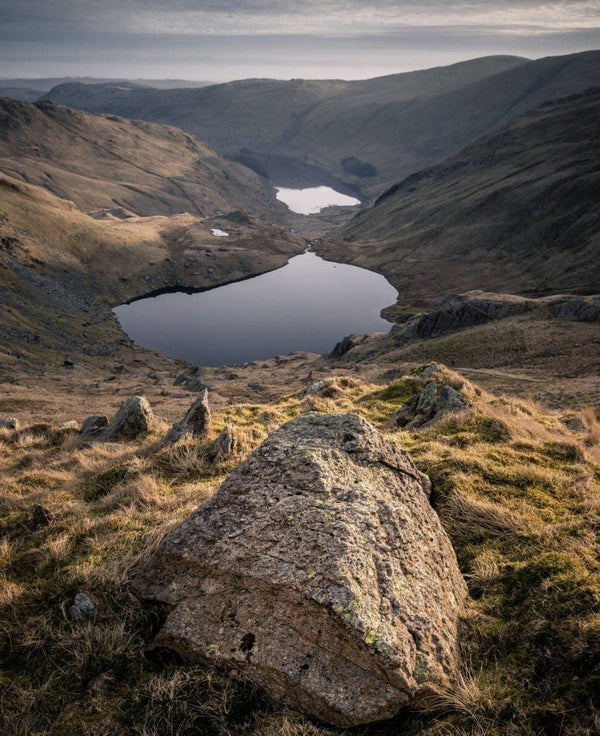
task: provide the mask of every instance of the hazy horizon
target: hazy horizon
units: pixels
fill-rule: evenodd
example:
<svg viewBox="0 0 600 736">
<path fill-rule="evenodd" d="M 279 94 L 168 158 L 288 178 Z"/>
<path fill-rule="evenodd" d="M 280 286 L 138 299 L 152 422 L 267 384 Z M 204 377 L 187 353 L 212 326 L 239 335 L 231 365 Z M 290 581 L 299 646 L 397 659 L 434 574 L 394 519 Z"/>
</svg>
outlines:
<svg viewBox="0 0 600 736">
<path fill-rule="evenodd" d="M 84 2 L 73 0 L 0 0 L 0 78 L 81 77 L 163 79 L 220 82 L 252 77 L 359 79 L 450 64 L 484 56 L 507 54 L 535 58 L 600 49 L 600 0 L 494 0 L 433 2 L 429 0 L 382 0 L 375 9 L 361 0 L 307 0 L 301 5 L 290 0 L 174 0 L 168 4 L 160 0 L 91 0 Z"/>
</svg>

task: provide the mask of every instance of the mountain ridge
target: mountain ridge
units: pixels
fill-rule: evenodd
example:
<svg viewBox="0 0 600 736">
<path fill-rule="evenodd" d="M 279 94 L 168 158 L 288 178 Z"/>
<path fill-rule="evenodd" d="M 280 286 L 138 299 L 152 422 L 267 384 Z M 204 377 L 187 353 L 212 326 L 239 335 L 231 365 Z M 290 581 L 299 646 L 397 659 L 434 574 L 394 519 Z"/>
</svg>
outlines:
<svg viewBox="0 0 600 736">
<path fill-rule="evenodd" d="M 600 52 L 594 51 L 529 61 L 516 57 L 486 57 L 450 66 L 350 82 L 335 80 L 246 80 L 191 90 L 136 90 L 118 93 L 106 86 L 71 85 L 55 88 L 44 96 L 75 107 L 170 123 L 199 136 L 223 155 L 234 158 L 243 149 L 270 173 L 268 156 L 285 156 L 326 169 L 328 173 L 359 189 L 365 199 L 373 198 L 404 176 L 442 159 L 476 138 L 544 101 L 600 84 Z M 343 163 L 349 159 L 357 161 L 354 171 Z"/>
<path fill-rule="evenodd" d="M 72 110 L 53 101 L 44 101 L 33 104 L 0 97 L 0 168 L 19 179 L 43 186 L 61 197 L 72 199 L 83 210 L 121 207 L 138 215 L 169 215 L 185 211 L 204 216 L 240 209 L 249 210 L 278 221 L 281 211 L 270 186 L 261 178 L 236 163 L 226 161 L 192 136 L 173 127 Z"/>
<path fill-rule="evenodd" d="M 600 87 L 545 104 L 489 135 L 483 136 L 435 166 L 414 173 L 386 191 L 371 208 L 358 214 L 335 234 L 346 242 L 336 246 L 334 238 L 318 246 L 322 252 L 384 273 L 400 291 L 402 303 L 429 304 L 447 294 L 481 289 L 537 296 L 563 292 L 589 294 L 597 292 L 600 223 L 596 206 L 600 189 L 600 178 L 596 163 L 600 154 L 600 139 L 597 122 L 600 112 Z"/>
</svg>

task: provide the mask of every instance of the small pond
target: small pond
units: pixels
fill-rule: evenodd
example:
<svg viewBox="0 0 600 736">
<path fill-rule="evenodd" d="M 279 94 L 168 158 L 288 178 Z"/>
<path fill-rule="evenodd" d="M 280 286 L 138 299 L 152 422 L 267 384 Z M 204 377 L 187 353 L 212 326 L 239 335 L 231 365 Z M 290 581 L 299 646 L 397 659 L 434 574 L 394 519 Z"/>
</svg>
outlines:
<svg viewBox="0 0 600 736">
<path fill-rule="evenodd" d="M 319 213 L 324 208 L 332 205 L 345 206 L 351 206 L 360 204 L 360 200 L 350 196 L 343 194 L 327 186 L 320 186 L 302 189 L 294 189 L 290 188 L 276 187 L 276 198 L 284 203 L 294 212 L 307 215 Z"/>
<path fill-rule="evenodd" d="M 327 352 L 345 336 L 352 333 L 387 332 L 392 325 L 380 316 L 381 309 L 395 302 L 398 293 L 383 276 L 359 267 L 326 261 L 311 251 L 290 259 L 286 266 L 250 279 L 195 293 L 172 292 L 144 298 L 116 307 L 114 311 L 123 329 L 138 345 L 204 366 L 232 365 L 298 351 Z"/>
</svg>

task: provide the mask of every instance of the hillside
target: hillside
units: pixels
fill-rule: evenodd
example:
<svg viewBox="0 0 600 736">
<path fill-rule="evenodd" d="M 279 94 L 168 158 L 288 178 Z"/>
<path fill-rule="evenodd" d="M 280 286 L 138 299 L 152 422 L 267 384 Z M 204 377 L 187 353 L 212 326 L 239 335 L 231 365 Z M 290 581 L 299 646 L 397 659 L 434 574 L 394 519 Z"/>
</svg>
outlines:
<svg viewBox="0 0 600 736">
<path fill-rule="evenodd" d="M 59 198 L 44 188 L 25 184 L 0 173 L 0 375 L 17 377 L 24 372 L 62 366 L 64 359 L 87 362 L 99 369 L 103 360 L 110 360 L 129 343 L 111 311 L 111 307 L 148 292 L 180 286 L 191 288 L 208 288 L 283 266 L 291 256 L 303 252 L 305 244 L 286 229 L 265 224 L 258 219 L 234 212 L 228 217 L 205 219 L 186 214 L 169 217 L 160 216 L 95 219 L 82 212 L 72 202 Z M 210 233 L 214 227 L 226 228 L 231 233 L 226 242 Z"/>
<path fill-rule="evenodd" d="M 445 67 L 355 82 L 248 80 L 193 90 L 129 90 L 109 85 L 60 85 L 45 96 L 77 108 L 173 124 L 200 137 L 223 155 L 239 157 L 257 170 L 271 172 L 278 184 L 286 185 L 285 166 L 277 166 L 277 157 L 291 157 L 299 167 L 303 162 L 326 169 L 327 174 L 357 188 L 367 198 L 376 196 L 404 176 L 440 160 L 472 141 L 543 102 L 600 84 L 600 52 L 589 52 L 530 61 L 515 57 L 488 57 Z"/>
<path fill-rule="evenodd" d="M 90 212 L 105 209 L 121 208 L 137 215 L 168 215 L 187 211 L 195 215 L 208 216 L 240 209 L 277 221 L 280 210 L 272 190 L 265 181 L 244 167 L 224 160 L 193 137 L 171 127 L 75 111 L 53 102 L 30 104 L 0 97 L 0 169 L 18 179 L 45 187 L 60 197 L 70 199 L 81 209 Z"/>
<path fill-rule="evenodd" d="M 220 152 L 231 156 L 252 154 L 269 171 L 276 163 L 263 158 L 259 154 L 290 155 L 297 159 L 296 165 L 306 162 L 326 167 L 332 173 L 352 183 L 367 184 L 341 168 L 341 158 L 355 155 L 365 136 L 373 135 L 367 130 L 356 131 L 363 123 L 361 116 L 366 110 L 437 93 L 472 83 L 490 74 L 520 65 L 525 61 L 516 57 L 491 57 L 453 65 L 448 67 L 387 76 L 370 80 L 349 82 L 340 80 L 294 80 L 288 81 L 252 79 L 217 85 L 198 90 L 177 90 L 163 91 L 132 89 L 111 84 L 101 85 L 67 84 L 54 87 L 45 97 L 73 107 L 95 112 L 108 112 L 125 116 L 172 124 L 196 135 Z M 329 132 L 339 118 L 346 133 L 354 131 L 349 140 L 335 142 L 335 156 L 340 143 L 346 146 L 340 160 L 332 159 L 327 150 L 330 145 Z M 385 130 L 376 131 L 385 147 Z M 378 163 L 387 156 L 383 152 L 371 163 Z M 307 126 L 310 131 L 310 140 L 306 143 Z M 276 170 L 279 184 L 283 172 Z"/>
<path fill-rule="evenodd" d="M 600 157 L 600 91 L 595 90 L 542 106 L 507 125 L 496 134 L 485 136 L 438 165 L 413 174 L 384 194 L 372 209 L 360 214 L 337 232 L 344 242 L 320 245 L 323 253 L 382 272 L 400 289 L 403 304 L 430 303 L 447 294 L 477 289 L 539 295 L 564 292 L 597 293 L 599 280 L 600 216 L 597 206 L 600 182 L 597 163 Z"/>
</svg>

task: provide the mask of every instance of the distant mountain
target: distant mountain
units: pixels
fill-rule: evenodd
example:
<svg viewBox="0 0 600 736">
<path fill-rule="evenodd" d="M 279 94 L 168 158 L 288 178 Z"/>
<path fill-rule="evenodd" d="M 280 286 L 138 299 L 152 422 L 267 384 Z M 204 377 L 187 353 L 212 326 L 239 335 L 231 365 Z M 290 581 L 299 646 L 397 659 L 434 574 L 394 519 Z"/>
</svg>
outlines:
<svg viewBox="0 0 600 736">
<path fill-rule="evenodd" d="M 209 85 L 212 82 L 174 79 L 143 79 L 80 77 L 23 78 L 0 78 L 0 88 L 5 89 L 9 88 L 18 89 L 32 89 L 38 91 L 40 95 L 59 85 L 70 83 L 95 84 L 128 82 L 140 86 L 147 86 L 162 89 L 180 88 L 185 87 L 197 88 Z"/>
<path fill-rule="evenodd" d="M 439 93 L 469 84 L 495 73 L 521 65 L 527 61 L 517 57 L 488 57 L 440 68 L 357 81 L 329 80 L 290 80 L 250 79 L 212 86 L 197 90 L 169 90 L 127 89 L 115 84 L 87 85 L 78 82 L 54 87 L 45 97 L 73 107 L 94 112 L 108 112 L 125 116 L 172 124 L 200 137 L 223 155 L 253 155 L 259 162 L 261 154 L 291 155 L 297 159 L 296 167 L 303 162 L 326 167 L 329 172 L 352 183 L 358 182 L 366 186 L 367 179 L 344 168 L 342 159 L 356 157 L 362 163 L 360 149 L 362 138 L 385 133 L 371 129 L 355 130 L 364 124 L 360 117 L 366 112 L 398 102 Z M 338 123 L 343 128 L 342 141 L 335 140 L 333 157 L 327 150 L 331 145 L 329 130 Z M 382 150 L 376 161 L 366 161 L 371 167 L 387 157 L 382 138 Z M 377 174 L 373 182 L 375 191 L 382 189 Z M 263 164 L 268 172 L 276 162 L 267 160 Z M 306 140 L 307 125 L 311 140 Z M 343 150 L 338 154 L 340 144 Z"/>
<path fill-rule="evenodd" d="M 431 303 L 446 294 L 481 289 L 536 295 L 556 293 L 597 293 L 600 280 L 600 88 L 545 104 L 490 135 L 484 136 L 440 164 L 411 175 L 382 195 L 371 209 L 354 217 L 338 234 L 347 242 L 325 246 L 325 251 L 334 252 L 342 259 L 383 272 L 401 291 L 401 300 L 406 303 Z"/>
<path fill-rule="evenodd" d="M 88 211 L 119 207 L 139 215 L 172 214 L 185 211 L 205 216 L 242 209 L 275 221 L 281 209 L 268 182 L 246 168 L 223 159 L 190 135 L 171 127 L 75 111 L 53 102 L 28 103 L 2 98 L 0 102 L 0 168 L 13 177 L 42 186 L 61 197 L 73 200 L 81 209 Z"/>
<path fill-rule="evenodd" d="M 216 150 L 274 178 L 276 184 L 285 184 L 285 167 L 298 169 L 308 163 L 359 189 L 364 198 L 375 197 L 402 177 L 445 158 L 475 139 L 547 100 L 600 85 L 600 52 L 587 52 L 532 61 L 516 57 L 487 57 L 445 67 L 360 81 L 248 80 L 190 90 L 123 89 L 117 86 L 72 84 L 56 87 L 45 96 L 74 107 L 172 124 L 198 136 Z"/>
<path fill-rule="evenodd" d="M 45 93 L 42 89 L 36 89 L 29 87 L 5 86 L 0 80 L 0 97 L 7 97 L 28 102 L 34 102 Z"/>
</svg>

